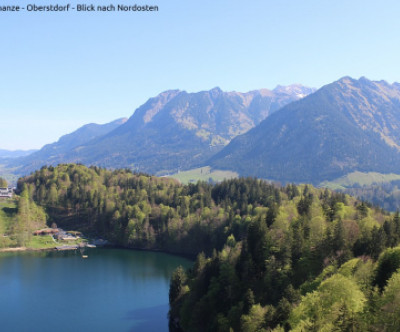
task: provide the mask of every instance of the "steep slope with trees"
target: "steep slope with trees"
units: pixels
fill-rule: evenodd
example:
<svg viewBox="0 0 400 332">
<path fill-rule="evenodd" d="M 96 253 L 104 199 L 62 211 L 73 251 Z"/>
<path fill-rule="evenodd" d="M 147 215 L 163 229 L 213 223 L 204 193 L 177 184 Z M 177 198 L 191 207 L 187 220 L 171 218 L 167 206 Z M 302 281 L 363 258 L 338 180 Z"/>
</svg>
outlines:
<svg viewBox="0 0 400 332">
<path fill-rule="evenodd" d="M 269 208 L 265 218 L 254 218 L 248 225 L 244 237 L 238 240 L 232 233 L 227 239 L 223 249 L 209 257 L 200 253 L 193 267 L 187 271 L 178 268 L 172 276 L 170 287 L 170 325 L 172 331 L 243 331 L 247 332 L 264 331 L 397 331 L 400 326 L 398 315 L 400 306 L 399 301 L 400 247 L 396 247 L 400 239 L 400 214 L 394 216 L 384 215 L 379 211 L 342 194 L 318 191 L 310 187 L 302 187 L 302 192 L 289 185 L 281 193 L 281 203 L 278 211 Z M 289 208 L 292 201 L 296 202 L 294 211 Z"/>
<path fill-rule="evenodd" d="M 173 180 L 119 170 L 110 171 L 96 167 L 70 164 L 56 167 L 46 167 L 20 180 L 18 186 L 24 197 L 45 209 L 49 217 L 48 221 L 101 236 L 125 247 L 162 250 L 198 256 L 194 265 L 188 272 L 178 268 L 172 276 L 169 295 L 171 306 L 171 330 L 177 328 L 186 331 L 361 331 L 395 331 L 399 326 L 397 315 L 399 308 L 398 298 L 400 257 L 400 217 L 398 213 L 393 215 L 347 195 L 305 185 L 298 186 L 290 184 L 283 187 L 252 178 L 233 179 L 214 185 L 203 183 L 182 185 Z M 22 200 L 20 212 L 27 211 Z"/>
<path fill-rule="evenodd" d="M 324 180 L 333 179 L 354 171 L 366 172 L 395 173 L 400 174 L 400 135 L 398 129 L 400 125 L 400 85 L 396 83 L 391 85 L 383 81 L 375 82 L 363 78 L 356 80 L 346 77 L 327 85 L 305 98 L 290 104 L 275 113 L 247 133 L 236 138 L 226 147 L 209 161 L 214 168 L 234 170 L 243 175 L 249 175 L 281 181 L 310 182 L 316 184 Z"/>
<path fill-rule="evenodd" d="M 0 248 L 19 247 L 25 247 L 30 241 L 32 239 L 33 231 L 46 226 L 46 214 L 43 208 L 36 204 L 31 197 L 26 185 L 22 185 L 20 196 L 13 199 L 8 199 L 0 198 Z"/>
</svg>

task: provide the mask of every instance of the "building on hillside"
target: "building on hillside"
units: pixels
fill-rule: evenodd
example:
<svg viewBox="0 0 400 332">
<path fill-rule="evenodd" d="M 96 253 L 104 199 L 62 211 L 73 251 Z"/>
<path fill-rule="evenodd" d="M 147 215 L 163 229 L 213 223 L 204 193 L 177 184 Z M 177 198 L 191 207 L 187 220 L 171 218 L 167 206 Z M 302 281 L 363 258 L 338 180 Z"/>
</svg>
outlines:
<svg viewBox="0 0 400 332">
<path fill-rule="evenodd" d="M 13 195 L 13 189 L 9 187 L 7 188 L 0 188 L 0 198 L 5 197 L 7 198 L 11 198 Z"/>
<path fill-rule="evenodd" d="M 42 235 L 51 235 L 56 234 L 60 231 L 56 228 L 57 229 L 50 228 L 47 228 L 43 229 L 37 230 L 33 232 L 33 235 L 37 236 Z"/>
<path fill-rule="evenodd" d="M 53 237 L 57 240 L 70 241 L 76 240 L 80 238 L 80 236 L 76 234 L 77 233 L 81 234 L 82 233 L 78 232 L 75 233 L 74 231 L 75 235 L 71 234 L 70 233 L 63 230 L 59 228 L 57 233 L 55 233 Z"/>
</svg>

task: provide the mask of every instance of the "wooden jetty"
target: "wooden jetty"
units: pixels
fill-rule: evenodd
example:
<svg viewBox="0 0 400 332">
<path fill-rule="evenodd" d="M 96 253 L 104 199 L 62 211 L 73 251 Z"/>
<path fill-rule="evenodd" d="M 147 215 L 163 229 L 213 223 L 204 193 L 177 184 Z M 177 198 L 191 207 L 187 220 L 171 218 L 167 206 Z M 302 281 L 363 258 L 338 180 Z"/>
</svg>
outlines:
<svg viewBox="0 0 400 332">
<path fill-rule="evenodd" d="M 77 245 L 65 245 L 61 246 L 57 246 L 56 249 L 59 250 L 75 250 L 79 248 L 79 246 Z"/>
</svg>

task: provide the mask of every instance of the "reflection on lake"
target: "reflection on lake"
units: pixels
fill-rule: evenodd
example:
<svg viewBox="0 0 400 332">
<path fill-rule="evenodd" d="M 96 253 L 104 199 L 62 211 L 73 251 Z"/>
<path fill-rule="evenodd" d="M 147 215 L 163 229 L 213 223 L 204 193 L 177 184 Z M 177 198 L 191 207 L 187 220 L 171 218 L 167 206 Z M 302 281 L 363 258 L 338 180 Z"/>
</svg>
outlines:
<svg viewBox="0 0 400 332">
<path fill-rule="evenodd" d="M 2 331 L 131 331 L 139 332 L 146 331 L 168 331 L 168 319 L 167 321 L 169 279 L 174 269 L 179 265 L 190 266 L 191 262 L 183 258 L 162 253 L 116 249 L 92 249 L 85 252 L 90 257 L 82 259 L 80 251 L 7 253 L 0 253 L 0 322 Z"/>
</svg>

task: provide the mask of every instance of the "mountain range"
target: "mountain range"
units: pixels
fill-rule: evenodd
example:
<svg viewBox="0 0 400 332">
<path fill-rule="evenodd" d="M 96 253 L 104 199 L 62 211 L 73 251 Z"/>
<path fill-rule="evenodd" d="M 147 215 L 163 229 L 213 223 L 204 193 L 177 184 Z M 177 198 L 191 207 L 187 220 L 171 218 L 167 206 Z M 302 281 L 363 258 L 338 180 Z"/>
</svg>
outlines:
<svg viewBox="0 0 400 332">
<path fill-rule="evenodd" d="M 150 99 L 136 110 L 129 119 L 120 119 L 105 125 L 89 124 L 30 155 L 9 160 L 8 167 L 13 167 L 18 174 L 25 174 L 44 165 L 72 162 L 114 168 L 130 168 L 154 174 L 167 174 L 202 166 L 210 166 L 214 169 L 231 170 L 245 176 L 254 176 L 284 182 L 307 182 L 315 184 L 340 177 L 353 172 L 371 172 L 400 174 L 400 84 L 369 80 L 363 77 L 357 80 L 350 77 L 344 77 L 317 90 L 299 85 L 279 86 L 272 90 L 263 89 L 246 92 L 225 92 L 218 88 L 194 93 L 177 90 L 166 91 Z"/>
<path fill-rule="evenodd" d="M 121 125 L 127 121 L 127 118 L 122 118 L 103 125 L 93 123 L 85 125 L 72 133 L 62 136 L 57 142 L 46 145 L 41 149 L 21 158 L 11 159 L 8 164 L 13 167 L 17 167 L 17 173 L 26 174 L 43 166 L 44 165 L 57 165 L 55 164 L 66 162 L 69 151 L 98 137 L 103 136 Z"/>
<path fill-rule="evenodd" d="M 18 167 L 18 172 L 25 173 L 35 170 L 44 164 L 53 165 L 60 163 L 71 162 L 115 168 L 132 168 L 151 173 L 164 174 L 200 165 L 230 142 L 232 138 L 244 133 L 258 124 L 265 118 L 282 107 L 311 93 L 316 90 L 298 85 L 286 86 L 279 86 L 272 91 L 267 89 L 251 91 L 247 93 L 233 92 L 223 92 L 220 88 L 194 93 L 177 90 L 166 91 L 150 99 L 136 110 L 128 120 L 121 120 L 105 125 L 87 125 L 72 133 L 63 137 L 57 142 L 46 146 L 39 151 L 27 157 L 12 161 L 12 166 Z"/>
<path fill-rule="evenodd" d="M 38 150 L 33 149 L 31 150 L 12 150 L 0 149 L 0 158 L 16 158 L 25 156 L 29 155 L 33 153 Z"/>
<path fill-rule="evenodd" d="M 400 83 L 389 84 L 384 81 L 375 82 L 364 78 L 357 80 L 345 77 L 337 81 L 327 85 L 303 99 L 292 103 L 271 115 L 257 126 L 243 135 L 232 140 L 230 144 L 210 159 L 208 163 L 215 168 L 235 170 L 242 175 L 249 175 L 276 180 L 313 183 L 336 178 L 355 171 L 365 172 L 400 173 Z"/>
</svg>

